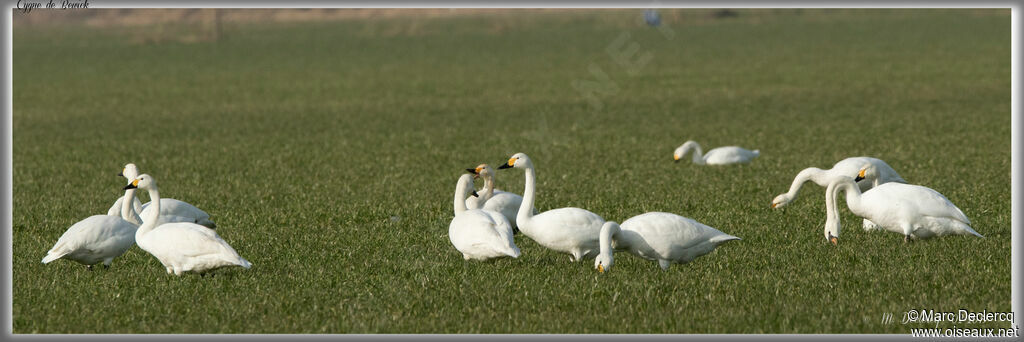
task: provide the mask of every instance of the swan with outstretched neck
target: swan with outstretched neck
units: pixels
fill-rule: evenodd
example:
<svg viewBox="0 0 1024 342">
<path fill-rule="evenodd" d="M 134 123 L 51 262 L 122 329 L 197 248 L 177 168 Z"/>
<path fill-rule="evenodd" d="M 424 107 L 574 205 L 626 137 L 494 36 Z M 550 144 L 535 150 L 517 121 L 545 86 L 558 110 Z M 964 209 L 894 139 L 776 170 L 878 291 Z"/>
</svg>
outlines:
<svg viewBox="0 0 1024 342">
<path fill-rule="evenodd" d="M 735 146 L 720 147 L 709 150 L 707 154 L 703 154 L 700 145 L 693 140 L 689 140 L 675 150 L 673 156 L 676 162 L 680 161 L 688 152 L 693 151 L 692 159 L 693 163 L 700 165 L 723 165 L 741 163 L 748 163 L 759 156 L 759 150 L 750 150 Z"/>
<path fill-rule="evenodd" d="M 879 185 L 862 194 L 855 182 L 864 177 L 868 167 L 860 170 L 857 178 L 839 177 L 833 180 L 827 188 L 826 207 L 827 211 L 825 233 L 826 238 L 836 245 L 840 231 L 840 221 L 837 204 L 839 191 L 845 191 L 847 207 L 855 214 L 870 220 L 883 229 L 903 235 L 905 243 L 914 240 L 949 235 L 966 235 L 983 236 L 970 227 L 970 222 L 963 212 L 944 196 L 933 189 L 922 186 L 892 182 Z"/>
<path fill-rule="evenodd" d="M 659 212 L 650 212 L 627 219 L 620 225 L 612 221 L 605 222 L 600 233 L 600 253 L 596 258 L 594 266 L 599 272 L 609 271 L 614 264 L 613 251 L 623 250 L 648 260 L 656 261 L 663 270 L 667 270 L 672 263 L 684 264 L 710 252 L 725 242 L 740 239 L 694 220 L 671 213 Z"/>
<path fill-rule="evenodd" d="M 157 258 L 166 269 L 167 273 L 172 273 L 178 276 L 185 272 L 204 274 L 225 267 L 239 266 L 247 269 L 251 267 L 251 263 L 242 257 L 213 230 L 201 225 L 189 222 L 176 222 L 157 225 L 157 216 L 162 204 L 155 179 L 146 173 L 131 181 L 124 189 L 138 188 L 148 190 L 154 211 L 143 211 L 142 219 L 143 223 L 135 233 L 135 240 L 139 247 Z"/>
<path fill-rule="evenodd" d="M 516 194 L 495 189 L 495 175 L 493 170 L 488 164 L 481 164 L 475 168 L 465 170 L 476 177 L 484 179 L 484 187 L 483 192 L 478 193 L 479 197 L 470 197 L 466 198 L 466 205 L 468 209 L 486 209 L 500 213 L 505 216 L 513 228 L 513 234 L 518 233 L 517 223 L 516 218 L 523 198 Z"/>
<path fill-rule="evenodd" d="M 212 229 L 216 229 L 216 224 L 211 220 L 209 214 L 189 203 L 175 199 L 169 198 L 161 198 L 160 213 L 158 217 L 157 225 L 173 222 L 190 222 L 199 224 Z M 132 163 L 128 163 L 118 175 L 126 178 L 129 182 L 139 175 L 138 167 Z M 142 213 L 149 209 L 151 202 L 143 204 L 137 197 L 132 202 L 133 212 Z M 117 200 L 108 211 L 109 215 L 120 210 L 121 202 L 127 197 L 122 197 Z"/>
<path fill-rule="evenodd" d="M 890 165 L 880 159 L 869 157 L 850 157 L 837 162 L 831 169 L 825 170 L 816 167 L 812 167 L 801 170 L 793 180 L 788 192 L 778 195 L 772 200 L 771 208 L 775 209 L 783 207 L 795 200 L 803 184 L 810 181 L 822 187 L 827 187 L 835 178 L 844 176 L 856 177 L 861 168 L 870 167 L 871 171 L 857 183 L 860 191 L 864 192 L 881 184 L 890 182 L 907 183 Z M 865 218 L 862 224 L 863 230 L 875 230 L 879 229 L 876 224 Z"/>
<path fill-rule="evenodd" d="M 449 227 L 449 238 L 454 247 L 463 254 L 464 260 L 484 260 L 506 256 L 517 258 L 520 254 L 519 248 L 515 245 L 511 226 L 507 219 L 500 213 L 491 210 L 481 209 L 468 209 L 466 203 L 466 197 L 472 192 L 475 198 L 476 193 L 472 188 L 473 179 L 471 174 L 464 174 L 459 178 L 454 195 L 454 216 Z"/>
<path fill-rule="evenodd" d="M 546 248 L 561 252 L 570 253 L 572 262 L 595 256 L 599 249 L 599 233 L 605 220 L 598 215 L 584 209 L 572 207 L 554 209 L 535 215 L 533 208 L 535 197 L 535 171 L 531 159 L 525 153 L 516 153 L 504 164 L 499 169 L 519 168 L 525 171 L 525 183 L 522 202 L 517 214 L 517 223 L 521 232 Z"/>
</svg>

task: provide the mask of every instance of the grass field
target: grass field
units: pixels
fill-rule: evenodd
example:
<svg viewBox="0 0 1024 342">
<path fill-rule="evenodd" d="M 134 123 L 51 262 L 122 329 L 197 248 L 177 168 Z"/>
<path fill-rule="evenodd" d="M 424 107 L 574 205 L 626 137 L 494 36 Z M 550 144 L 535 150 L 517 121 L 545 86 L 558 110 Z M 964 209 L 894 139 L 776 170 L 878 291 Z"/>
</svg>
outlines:
<svg viewBox="0 0 1024 342">
<path fill-rule="evenodd" d="M 665 11 L 671 36 L 643 24 L 640 9 L 552 13 L 509 12 L 435 18 L 352 19 L 343 21 L 230 24 L 221 41 L 148 41 L 119 27 L 16 26 L 14 36 L 13 324 L 15 333 L 906 333 L 918 325 L 882 324 L 882 315 L 916 309 L 1010 311 L 1010 11 L 871 10 L 739 11 L 738 17 L 715 19 L 709 10 Z M 462 170 L 484 162 L 496 166 L 516 152 L 526 152 L 537 166 L 538 211 L 575 205 L 617 222 L 648 211 L 676 212 L 741 238 L 694 262 L 662 272 L 655 263 L 619 253 L 614 271 L 598 275 L 591 260 L 574 263 L 519 234 L 520 258 L 467 263 L 447 240 L 454 186 Z M 252 269 L 226 271 L 212 278 L 168 276 L 156 259 L 136 247 L 114 261 L 112 269 L 92 271 L 64 259 L 44 266 L 39 261 L 69 225 L 107 209 L 120 194 L 125 180 L 114 175 L 129 161 L 158 179 L 162 197 L 185 200 L 211 213 L 220 235 L 255 265 Z M 785 191 L 799 170 L 862 154 L 887 160 L 907 181 L 937 189 L 963 210 L 984 238 L 954 236 L 904 245 L 900 234 L 861 231 L 858 218 L 842 205 L 843 238 L 838 248 L 823 241 L 823 189 L 808 183 L 797 201 L 778 211 L 768 208 L 772 197 Z M 709 167 L 672 162 L 671 151 L 690 138 L 707 149 L 733 144 L 762 151 L 749 166 Z M 605 49 L 624 33 L 652 60 L 636 70 L 617 65 Z M 592 64 L 607 74 L 618 91 L 597 94 L 603 107 L 596 109 L 571 84 L 594 79 Z M 521 193 L 524 173 L 519 169 L 499 171 L 498 187 Z"/>
</svg>

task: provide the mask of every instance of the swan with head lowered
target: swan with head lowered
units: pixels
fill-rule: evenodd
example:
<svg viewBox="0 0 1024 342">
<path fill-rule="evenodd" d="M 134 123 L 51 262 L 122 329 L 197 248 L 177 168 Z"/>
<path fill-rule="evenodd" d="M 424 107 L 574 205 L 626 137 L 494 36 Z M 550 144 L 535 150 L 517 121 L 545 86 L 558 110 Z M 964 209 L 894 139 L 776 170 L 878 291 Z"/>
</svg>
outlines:
<svg viewBox="0 0 1024 342">
<path fill-rule="evenodd" d="M 826 222 L 824 234 L 827 240 L 836 245 L 840 234 L 840 220 L 836 203 L 840 191 L 845 191 L 847 205 L 854 214 L 870 220 L 883 229 L 903 235 L 905 243 L 915 239 L 925 239 L 933 237 L 949 235 L 970 235 L 984 237 L 970 227 L 970 222 L 963 212 L 944 196 L 933 189 L 922 186 L 892 182 L 879 185 L 862 194 L 855 182 L 863 178 L 870 167 L 865 167 L 859 171 L 857 178 L 850 178 L 845 176 L 834 178 L 826 190 Z"/>
<path fill-rule="evenodd" d="M 449 226 L 449 238 L 454 247 L 463 254 L 464 259 L 486 260 L 492 258 L 508 256 L 516 258 L 520 255 L 520 250 L 514 243 L 511 225 L 501 213 L 485 209 L 467 209 L 466 198 L 471 191 L 476 196 L 476 192 L 472 189 L 473 179 L 470 174 L 463 174 L 459 179 L 456 187 L 454 199 L 454 217 Z"/>
<path fill-rule="evenodd" d="M 716 229 L 691 219 L 670 213 L 660 212 L 649 212 L 628 219 L 620 225 L 612 221 L 605 222 L 600 233 L 600 253 L 596 258 L 594 266 L 599 272 L 609 271 L 614 264 L 613 251 L 625 250 L 644 259 L 656 261 L 663 270 L 667 270 L 672 263 L 684 264 L 712 251 L 718 246 L 728 241 L 740 240 L 740 238 L 726 234 Z"/>
<path fill-rule="evenodd" d="M 189 222 L 176 222 L 157 225 L 157 215 L 162 204 L 155 179 L 151 175 L 143 174 L 131 181 L 124 189 L 136 188 L 148 190 L 154 210 L 144 212 L 142 216 L 143 223 L 135 233 L 135 239 L 138 246 L 158 259 L 168 272 L 179 276 L 185 272 L 204 274 L 225 267 L 239 266 L 247 269 L 251 267 L 251 263 L 243 258 L 214 231 L 198 224 Z"/>
<path fill-rule="evenodd" d="M 67 229 L 42 260 L 44 264 L 63 258 L 86 265 L 90 271 L 95 264 L 102 262 L 105 269 L 109 268 L 113 259 L 121 255 L 134 245 L 136 229 L 141 222 L 138 216 L 131 207 L 129 202 L 124 202 L 118 215 L 94 215 L 76 223 Z M 134 196 L 135 189 L 127 189 L 124 197 L 129 198 Z"/>
<path fill-rule="evenodd" d="M 204 211 L 186 202 L 170 198 L 161 198 L 160 214 L 157 219 L 157 225 L 173 222 L 190 222 L 202 225 L 212 229 L 216 229 L 216 224 L 210 220 L 210 215 Z M 128 163 L 118 175 L 126 178 L 129 182 L 139 175 L 138 167 L 134 164 Z M 133 210 L 137 213 L 143 213 L 150 208 L 151 201 L 143 205 L 136 197 L 132 202 Z M 125 197 L 122 197 L 117 200 L 108 211 L 108 215 L 112 215 L 120 210 L 120 206 Z M 146 215 L 140 214 L 141 217 Z"/>
<path fill-rule="evenodd" d="M 473 169 L 466 169 L 466 171 L 474 175 L 474 178 L 483 178 L 484 182 L 484 188 L 483 192 L 478 192 L 479 197 L 470 197 L 466 198 L 466 205 L 468 209 L 485 209 L 494 211 L 503 214 L 512 226 L 514 235 L 519 232 L 516 220 L 517 214 L 522 202 L 522 197 L 516 194 L 495 189 L 495 175 L 493 170 L 488 164 L 481 164 Z"/>
<path fill-rule="evenodd" d="M 807 168 L 799 172 L 792 182 L 788 192 L 778 195 L 772 200 L 771 208 L 780 208 L 794 201 L 803 184 L 810 181 L 822 187 L 826 187 L 835 179 L 842 176 L 851 177 L 856 177 L 861 168 L 870 165 L 872 171 L 856 183 L 861 192 L 864 192 L 881 184 L 890 182 L 907 183 L 890 165 L 880 159 L 869 157 L 850 157 L 837 162 L 831 169 L 825 170 L 814 167 Z M 879 228 L 868 219 L 864 219 L 862 226 L 864 230 L 874 230 Z"/>
<path fill-rule="evenodd" d="M 700 145 L 693 140 L 689 140 L 675 150 L 673 155 L 676 162 L 680 161 L 690 150 L 694 151 L 692 158 L 693 163 L 700 165 L 721 165 L 741 163 L 749 163 L 755 158 L 759 156 L 759 150 L 749 150 L 735 146 L 718 147 L 708 151 L 707 154 L 703 154 Z"/>
<path fill-rule="evenodd" d="M 519 168 L 525 170 L 525 184 L 523 200 L 517 214 L 517 223 L 521 232 L 546 248 L 561 252 L 570 253 L 572 262 L 595 256 L 599 249 L 599 233 L 605 220 L 596 214 L 583 209 L 571 207 L 554 209 L 534 215 L 533 207 L 535 198 L 535 171 L 531 159 L 524 153 L 516 153 L 504 164 L 498 169 Z"/>
</svg>

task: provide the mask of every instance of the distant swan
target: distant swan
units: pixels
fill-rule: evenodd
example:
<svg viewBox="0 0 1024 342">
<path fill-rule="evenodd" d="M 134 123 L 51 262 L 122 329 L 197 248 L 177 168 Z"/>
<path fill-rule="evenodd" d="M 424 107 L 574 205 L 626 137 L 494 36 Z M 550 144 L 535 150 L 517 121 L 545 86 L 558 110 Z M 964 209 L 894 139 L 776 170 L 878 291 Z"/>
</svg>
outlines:
<svg viewBox="0 0 1024 342">
<path fill-rule="evenodd" d="M 694 141 L 689 140 L 675 150 L 674 154 L 674 158 L 676 162 L 683 158 L 689 151 L 694 150 L 692 158 L 693 163 L 700 165 L 722 165 L 740 163 L 749 163 L 755 158 L 759 156 L 759 150 L 749 150 L 735 146 L 720 147 L 712 149 L 703 155 L 700 145 Z"/>
<path fill-rule="evenodd" d="M 202 225 L 212 229 L 216 229 L 216 224 L 211 220 L 209 214 L 193 205 L 186 202 L 171 198 L 161 198 L 160 214 L 157 221 L 157 225 L 174 222 L 190 222 Z M 136 164 L 128 163 L 118 176 L 123 176 L 129 181 L 135 179 L 139 174 Z M 143 204 L 136 197 L 133 203 L 133 208 L 136 213 L 143 213 L 149 208 L 150 202 Z M 124 197 L 122 197 L 115 202 L 108 211 L 108 215 L 116 215 L 120 210 L 120 204 Z M 141 217 L 146 215 L 140 214 Z"/>
</svg>

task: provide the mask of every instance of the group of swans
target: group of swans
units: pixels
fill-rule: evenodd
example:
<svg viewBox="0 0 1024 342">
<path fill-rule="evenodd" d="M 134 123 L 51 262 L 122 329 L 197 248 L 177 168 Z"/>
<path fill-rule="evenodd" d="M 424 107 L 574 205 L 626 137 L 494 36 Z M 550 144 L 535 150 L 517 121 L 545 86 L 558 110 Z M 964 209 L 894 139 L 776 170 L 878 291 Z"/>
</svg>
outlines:
<svg viewBox="0 0 1024 342">
<path fill-rule="evenodd" d="M 544 247 L 553 250 L 570 254 L 570 261 L 578 261 L 588 258 L 596 258 L 594 266 L 600 273 L 610 270 L 613 264 L 613 250 L 627 251 L 649 260 L 657 261 L 662 269 L 667 269 L 671 263 L 685 263 L 710 252 L 718 245 L 727 241 L 739 239 L 687 218 L 669 213 L 656 212 L 646 213 L 626 220 L 621 226 L 585 209 L 571 207 L 554 209 L 536 214 L 534 208 L 536 178 L 533 163 L 525 153 L 516 153 L 498 169 L 520 168 L 525 172 L 524 192 L 514 219 L 522 233 Z M 456 249 L 463 253 L 465 259 L 485 259 L 504 256 L 519 257 L 520 251 L 514 244 L 508 219 L 497 211 L 485 209 L 466 209 L 466 198 L 473 179 L 464 174 L 457 185 L 455 195 L 455 216 L 449 228 L 449 236 Z M 479 174 L 491 170 L 485 164 L 475 169 L 467 169 L 470 173 Z"/>
<path fill-rule="evenodd" d="M 128 178 L 130 183 L 124 187 L 125 195 L 117 201 L 108 214 L 91 216 L 71 226 L 59 239 L 42 260 L 45 264 L 61 258 L 79 262 L 92 271 L 92 266 L 102 261 L 105 268 L 109 268 L 113 259 L 121 255 L 135 244 L 155 257 L 165 266 L 167 272 L 180 276 L 182 272 L 206 273 L 223 267 L 238 266 L 248 268 L 252 265 L 243 258 L 212 229 L 215 225 L 209 219 L 209 215 L 188 203 L 172 199 L 160 199 L 155 179 L 148 175 L 139 175 L 135 164 L 127 164 L 120 175 Z M 148 190 L 151 201 L 143 206 L 135 196 L 136 189 Z"/>
<path fill-rule="evenodd" d="M 829 171 L 813 167 L 799 171 L 788 192 L 774 197 L 771 208 L 780 208 L 794 201 L 803 183 L 811 181 L 825 188 L 826 220 L 824 235 L 827 241 L 837 245 L 840 228 L 840 223 L 836 199 L 840 191 L 846 191 L 847 206 L 853 213 L 863 218 L 863 229 L 868 230 L 882 229 L 904 235 L 904 241 L 956 234 L 984 237 L 970 227 L 970 222 L 960 209 L 940 193 L 927 187 L 909 184 L 890 166 L 880 159 L 867 157 L 852 157 L 837 162 Z"/>
</svg>

